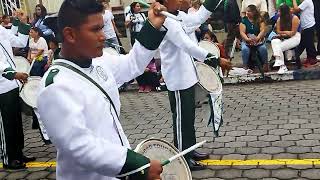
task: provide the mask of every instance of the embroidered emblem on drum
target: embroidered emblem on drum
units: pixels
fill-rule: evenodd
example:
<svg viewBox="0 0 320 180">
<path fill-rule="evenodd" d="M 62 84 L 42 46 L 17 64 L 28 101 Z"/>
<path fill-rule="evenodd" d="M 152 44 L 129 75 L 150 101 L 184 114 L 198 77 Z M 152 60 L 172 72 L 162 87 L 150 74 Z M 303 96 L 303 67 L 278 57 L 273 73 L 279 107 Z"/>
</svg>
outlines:
<svg viewBox="0 0 320 180">
<path fill-rule="evenodd" d="M 98 76 L 100 77 L 105 81 L 109 80 L 108 79 L 108 76 L 107 75 L 104 71 L 102 67 L 98 66 L 96 68 Z"/>
</svg>

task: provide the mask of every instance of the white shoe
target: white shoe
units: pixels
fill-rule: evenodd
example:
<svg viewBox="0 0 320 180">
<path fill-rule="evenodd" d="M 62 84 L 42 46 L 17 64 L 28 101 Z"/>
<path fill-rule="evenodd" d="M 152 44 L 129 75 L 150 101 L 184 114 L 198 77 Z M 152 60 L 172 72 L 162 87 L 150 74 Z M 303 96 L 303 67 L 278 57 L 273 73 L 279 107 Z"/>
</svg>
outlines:
<svg viewBox="0 0 320 180">
<path fill-rule="evenodd" d="M 273 67 L 278 67 L 283 65 L 283 61 L 282 61 L 278 59 L 276 59 L 274 64 Z"/>
<path fill-rule="evenodd" d="M 279 74 L 283 74 L 287 72 L 288 72 L 288 70 L 286 66 L 280 66 L 280 67 L 277 73 Z"/>
<path fill-rule="evenodd" d="M 320 55 L 316 56 L 316 58 L 319 62 L 320 60 Z"/>
</svg>

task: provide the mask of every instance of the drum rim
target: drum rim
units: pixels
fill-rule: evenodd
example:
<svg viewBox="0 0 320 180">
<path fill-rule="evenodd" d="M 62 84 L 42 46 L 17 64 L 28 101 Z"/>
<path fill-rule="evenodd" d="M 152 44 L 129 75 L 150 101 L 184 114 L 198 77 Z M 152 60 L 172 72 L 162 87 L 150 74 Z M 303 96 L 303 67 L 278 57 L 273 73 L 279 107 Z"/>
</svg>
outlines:
<svg viewBox="0 0 320 180">
<path fill-rule="evenodd" d="M 35 105 L 29 101 L 28 97 L 27 99 L 26 97 L 24 91 L 25 93 L 25 87 L 27 86 L 23 85 L 19 94 L 19 95 L 24 102 L 29 106 L 33 108 L 36 108 L 36 105 Z M 31 76 L 28 78 L 28 82 L 26 84 L 30 81 L 35 81 L 33 80 L 41 81 L 41 77 L 37 76 Z"/>
<path fill-rule="evenodd" d="M 197 84 L 201 86 L 201 88 L 202 88 L 211 93 L 217 92 L 221 91 L 223 87 L 222 84 L 221 80 L 219 76 L 214 68 L 202 62 L 195 61 L 195 63 L 197 71 L 198 71 L 197 67 L 199 67 L 196 65 L 200 64 L 198 65 L 203 65 L 208 67 L 212 69 L 213 70 L 217 80 L 218 80 L 219 84 L 218 82 L 218 86 L 219 86 L 216 91 L 210 91 L 201 84 L 199 80 Z"/>
<path fill-rule="evenodd" d="M 165 143 L 165 144 L 170 146 L 172 149 L 178 153 L 179 153 L 179 150 L 170 143 L 164 140 L 156 138 L 151 138 L 144 140 L 138 144 L 134 150 L 136 153 L 140 148 L 141 150 L 142 145 L 147 142 L 150 141 L 154 140 L 159 141 Z M 191 171 L 187 162 L 183 156 L 182 155 L 181 159 L 187 168 L 188 177 L 191 178 L 190 180 L 192 180 L 192 177 Z"/>
<path fill-rule="evenodd" d="M 202 40 L 199 42 L 199 46 L 203 48 L 201 45 L 201 43 L 208 43 L 214 45 L 217 49 L 218 51 L 219 49 L 218 53 L 218 57 L 220 57 L 221 56 L 220 51 L 220 49 L 218 45 L 217 45 L 213 42 L 205 40 Z"/>
</svg>

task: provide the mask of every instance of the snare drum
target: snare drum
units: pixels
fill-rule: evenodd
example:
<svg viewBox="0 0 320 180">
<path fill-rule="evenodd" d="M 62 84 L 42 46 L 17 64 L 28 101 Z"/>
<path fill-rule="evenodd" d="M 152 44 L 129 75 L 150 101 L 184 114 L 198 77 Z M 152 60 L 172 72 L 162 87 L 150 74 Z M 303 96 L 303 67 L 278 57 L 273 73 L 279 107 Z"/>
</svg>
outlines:
<svg viewBox="0 0 320 180">
<path fill-rule="evenodd" d="M 174 146 L 167 142 L 163 140 L 152 138 L 153 139 L 149 139 L 142 142 L 136 147 L 135 152 L 142 154 L 150 159 L 158 160 L 162 162 L 163 161 L 168 159 L 173 156 L 178 154 L 179 152 Z M 186 161 L 184 157 L 180 157 L 169 164 L 163 167 L 163 172 L 160 177 L 164 180 L 178 179 L 183 180 L 192 180 L 192 177 L 191 172 Z"/>
<path fill-rule="evenodd" d="M 28 73 L 30 68 L 30 64 L 27 59 L 21 56 L 15 56 L 14 58 L 14 62 L 16 66 L 16 71 L 19 72 Z"/>
<path fill-rule="evenodd" d="M 28 77 L 28 82 L 25 84 L 23 86 L 20 93 L 20 96 L 25 103 L 31 107 L 34 108 L 36 107 L 38 92 L 39 84 L 40 86 L 41 77 L 30 77 L 29 79 Z"/>
<path fill-rule="evenodd" d="M 208 99 L 208 97 L 207 99 L 209 93 L 222 91 L 222 84 L 220 78 L 217 73 L 215 69 L 213 67 L 209 66 L 204 63 L 200 62 L 195 62 L 196 66 L 197 73 L 199 81 L 196 86 L 195 92 L 195 99 L 196 105 L 199 104 L 200 104 Z"/>
<path fill-rule="evenodd" d="M 206 50 L 210 53 L 218 57 L 220 57 L 220 50 L 218 46 L 216 44 L 209 41 L 200 41 L 199 44 L 200 47 Z"/>
<path fill-rule="evenodd" d="M 119 56 L 119 53 L 117 52 L 118 51 L 113 48 L 109 47 L 105 48 L 103 50 L 104 55 L 105 54 L 114 55 Z"/>
</svg>

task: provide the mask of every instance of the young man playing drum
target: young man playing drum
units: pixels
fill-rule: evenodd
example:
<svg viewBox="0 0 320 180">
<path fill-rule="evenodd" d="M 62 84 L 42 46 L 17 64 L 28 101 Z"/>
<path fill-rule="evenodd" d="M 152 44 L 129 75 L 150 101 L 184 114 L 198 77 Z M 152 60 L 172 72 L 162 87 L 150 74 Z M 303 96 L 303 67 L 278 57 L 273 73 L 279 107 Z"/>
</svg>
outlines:
<svg viewBox="0 0 320 180">
<path fill-rule="evenodd" d="M 21 111 L 19 100 L 19 82 L 27 82 L 28 75 L 20 72 L 16 72 L 16 67 L 13 60 L 14 58 L 12 50 L 13 47 L 25 47 L 27 44 L 30 26 L 26 24 L 26 15 L 23 11 L 18 11 L 12 26 L 11 31 L 4 28 L 5 27 L 0 26 L 0 109 L 2 118 L 0 117 L 1 148 L 2 152 L 1 154 L 3 161 L 3 167 L 9 169 L 20 169 L 25 168 L 25 163 L 36 159 L 35 158 L 24 156 L 22 151 L 24 147 L 24 139 L 22 122 Z M 18 33 L 18 36 L 14 35 Z"/>
<path fill-rule="evenodd" d="M 165 19 L 159 12 L 163 6 L 158 3 L 153 4 L 148 13 L 149 17 L 141 31 L 133 48 L 128 55 L 114 56 L 103 54 L 103 49 L 106 38 L 103 32 L 104 23 L 102 13 L 104 7 L 95 0 L 65 0 L 62 4 L 58 16 L 58 26 L 63 38 L 60 56 L 47 71 L 41 82 L 37 105 L 40 118 L 43 122 L 50 138 L 57 149 L 57 179 L 64 180 L 116 180 L 118 175 L 133 171 L 150 162 L 150 168 L 131 175 L 132 179 L 147 180 L 153 180 L 160 179 L 162 168 L 159 161 L 149 159 L 142 155 L 132 151 L 119 121 L 120 105 L 118 86 L 136 77 L 144 72 L 145 68 L 152 59 L 166 32 L 162 25 Z"/>
<path fill-rule="evenodd" d="M 206 0 L 197 12 L 192 14 L 187 14 L 179 10 L 184 0 L 157 0 L 162 4 L 167 7 L 168 11 L 175 15 L 183 21 L 181 22 L 167 18 L 164 24 L 167 27 L 168 31 L 160 47 L 161 62 L 162 68 L 162 73 L 167 86 L 173 120 L 174 140 L 175 146 L 181 151 L 195 144 L 196 142 L 194 123 L 195 121 L 195 85 L 197 84 L 198 80 L 193 60 L 194 58 L 215 67 L 220 64 L 223 68 L 228 69 L 232 64 L 228 61 L 209 58 L 209 57 L 213 56 L 205 50 L 201 48 L 189 38 L 188 34 L 195 30 L 192 28 L 197 27 L 206 21 L 210 16 L 218 4 L 218 0 Z M 200 170 L 205 168 L 194 160 L 208 159 L 209 155 L 207 154 L 202 154 L 195 151 L 185 156 L 191 170 Z M 209 59 L 205 61 L 206 57 Z"/>
</svg>

